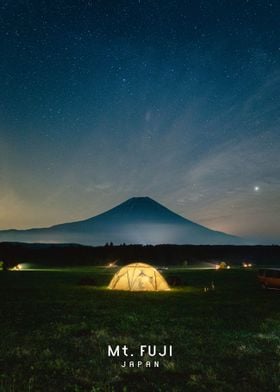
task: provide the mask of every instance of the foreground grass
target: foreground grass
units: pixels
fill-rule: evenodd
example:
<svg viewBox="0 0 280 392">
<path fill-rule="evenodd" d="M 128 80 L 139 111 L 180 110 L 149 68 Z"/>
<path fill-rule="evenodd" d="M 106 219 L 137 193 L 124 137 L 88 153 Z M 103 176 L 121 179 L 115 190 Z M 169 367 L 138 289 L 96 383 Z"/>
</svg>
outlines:
<svg viewBox="0 0 280 392">
<path fill-rule="evenodd" d="M 97 268 L 78 268 L 61 271 L 27 271 L 0 273 L 1 315 L 0 360 L 0 391 L 37 391 L 165 391 L 253 391 L 280 392 L 280 298 L 278 292 L 265 292 L 259 289 L 254 271 L 231 270 L 227 271 L 200 270 L 168 272 L 178 275 L 186 286 L 165 293 L 135 293 L 110 291 L 105 288 L 113 271 Z M 161 360 L 160 368 L 150 369 L 120 368 L 121 359 L 107 357 L 107 344 L 126 344 L 133 350 L 137 351 L 140 344 L 173 344 L 174 357 Z M 97 287 L 81 286 L 77 283 L 85 276 L 90 276 L 96 281 Z M 215 291 L 204 292 L 203 288 L 210 285 L 211 281 L 215 281 Z"/>
</svg>

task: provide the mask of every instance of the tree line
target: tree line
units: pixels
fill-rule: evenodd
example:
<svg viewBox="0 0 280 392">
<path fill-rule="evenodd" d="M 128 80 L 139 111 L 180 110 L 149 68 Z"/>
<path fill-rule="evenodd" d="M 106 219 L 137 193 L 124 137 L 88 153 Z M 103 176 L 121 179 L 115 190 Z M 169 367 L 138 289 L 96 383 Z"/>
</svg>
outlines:
<svg viewBox="0 0 280 392">
<path fill-rule="evenodd" d="M 257 265 L 280 265 L 280 246 L 276 245 L 266 246 L 253 246 L 201 245 L 128 245 L 124 244 L 115 246 L 112 242 L 98 247 L 86 246 L 75 244 L 35 244 L 2 242 L 0 245 L 0 260 L 3 269 L 7 269 L 24 262 L 44 265 L 63 266 L 86 265 L 93 265 L 100 266 L 117 261 L 119 265 L 134 261 L 141 261 L 157 265 L 194 265 L 201 262 L 219 262 L 224 261 L 233 265 L 248 261 Z"/>
</svg>

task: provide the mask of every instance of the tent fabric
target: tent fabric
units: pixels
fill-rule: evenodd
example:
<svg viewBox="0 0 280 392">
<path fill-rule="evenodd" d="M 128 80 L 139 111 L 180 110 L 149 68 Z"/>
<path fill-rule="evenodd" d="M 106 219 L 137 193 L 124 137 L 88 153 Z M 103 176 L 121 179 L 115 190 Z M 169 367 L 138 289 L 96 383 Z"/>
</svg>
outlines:
<svg viewBox="0 0 280 392">
<path fill-rule="evenodd" d="M 114 276 L 109 284 L 108 288 L 114 290 L 141 291 L 161 291 L 170 290 L 170 289 L 166 281 L 160 273 L 153 267 L 147 264 L 143 263 L 132 263 L 121 268 Z"/>
</svg>

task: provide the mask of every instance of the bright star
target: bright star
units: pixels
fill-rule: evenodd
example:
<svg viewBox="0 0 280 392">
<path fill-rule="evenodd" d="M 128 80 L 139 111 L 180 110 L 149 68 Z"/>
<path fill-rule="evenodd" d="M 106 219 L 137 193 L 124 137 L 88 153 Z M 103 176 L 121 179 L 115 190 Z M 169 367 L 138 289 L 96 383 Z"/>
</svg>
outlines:
<svg viewBox="0 0 280 392">
<path fill-rule="evenodd" d="M 255 192 L 257 192 L 261 189 L 260 188 L 259 186 L 255 186 L 254 189 Z"/>
</svg>

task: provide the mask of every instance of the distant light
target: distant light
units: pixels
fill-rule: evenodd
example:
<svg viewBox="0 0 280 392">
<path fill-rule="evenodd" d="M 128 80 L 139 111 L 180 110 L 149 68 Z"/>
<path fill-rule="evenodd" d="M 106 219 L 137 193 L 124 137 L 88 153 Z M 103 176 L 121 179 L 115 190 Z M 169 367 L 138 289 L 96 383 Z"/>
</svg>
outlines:
<svg viewBox="0 0 280 392">
<path fill-rule="evenodd" d="M 18 264 L 16 265 L 9 270 L 13 271 L 18 271 L 22 269 L 22 265 Z"/>
<path fill-rule="evenodd" d="M 216 264 L 215 267 L 216 270 L 220 269 L 220 265 Z"/>
<path fill-rule="evenodd" d="M 252 267 L 252 263 L 249 263 L 243 262 L 242 265 L 244 268 L 251 268 Z"/>
<path fill-rule="evenodd" d="M 119 260 L 114 260 L 116 261 L 111 262 L 106 265 L 107 268 L 112 268 L 117 267 L 117 261 Z"/>
<path fill-rule="evenodd" d="M 259 186 L 255 186 L 254 189 L 255 192 L 257 192 L 261 189 L 260 188 Z"/>
<path fill-rule="evenodd" d="M 232 268 L 228 265 L 227 268 L 228 269 Z"/>
</svg>

